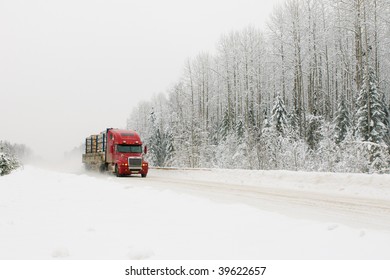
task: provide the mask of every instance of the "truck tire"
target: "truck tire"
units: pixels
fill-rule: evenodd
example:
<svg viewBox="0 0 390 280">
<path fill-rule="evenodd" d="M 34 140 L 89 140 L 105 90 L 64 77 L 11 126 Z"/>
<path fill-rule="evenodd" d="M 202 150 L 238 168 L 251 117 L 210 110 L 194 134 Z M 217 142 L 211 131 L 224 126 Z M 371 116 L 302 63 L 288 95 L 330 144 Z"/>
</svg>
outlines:
<svg viewBox="0 0 390 280">
<path fill-rule="evenodd" d="M 148 175 L 146 174 L 141 174 L 141 177 L 144 178 Z"/>
<path fill-rule="evenodd" d="M 115 165 L 115 173 L 116 177 L 120 177 L 121 176 L 119 172 L 118 165 Z"/>
</svg>

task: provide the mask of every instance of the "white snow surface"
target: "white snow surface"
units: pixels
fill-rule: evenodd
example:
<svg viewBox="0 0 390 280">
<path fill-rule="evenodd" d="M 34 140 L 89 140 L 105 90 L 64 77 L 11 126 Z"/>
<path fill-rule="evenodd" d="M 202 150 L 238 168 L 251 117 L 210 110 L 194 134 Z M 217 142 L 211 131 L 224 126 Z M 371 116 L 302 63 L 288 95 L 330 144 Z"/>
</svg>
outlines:
<svg viewBox="0 0 390 280">
<path fill-rule="evenodd" d="M 70 173 L 54 171 L 31 166 L 27 166 L 0 178 L 0 259 L 318 259 L 390 259 L 390 175 L 341 174 L 274 171 L 227 170 L 151 170 L 147 178 L 132 177 L 122 178 L 92 173 Z M 355 211 L 336 207 L 344 204 L 343 198 L 356 207 Z M 326 209 L 333 204 L 325 204 L 333 197 L 341 202 L 333 209 Z M 377 221 L 372 224 L 359 217 L 366 214 Z M 327 197 L 324 205 L 315 202 L 318 197 Z M 306 205 L 301 205 L 300 197 L 307 198 Z M 268 196 L 268 192 L 277 191 L 277 195 Z M 254 190 L 264 197 L 255 197 Z M 362 202 L 368 204 L 363 208 L 359 208 Z M 260 193 L 265 188 L 266 194 Z"/>
</svg>

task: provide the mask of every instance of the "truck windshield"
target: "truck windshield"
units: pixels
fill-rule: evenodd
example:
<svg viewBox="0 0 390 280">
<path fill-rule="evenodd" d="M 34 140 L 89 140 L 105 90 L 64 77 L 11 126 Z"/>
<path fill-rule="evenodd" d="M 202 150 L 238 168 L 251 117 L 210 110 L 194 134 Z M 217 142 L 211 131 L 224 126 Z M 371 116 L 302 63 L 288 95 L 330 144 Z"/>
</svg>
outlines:
<svg viewBox="0 0 390 280">
<path fill-rule="evenodd" d="M 117 151 L 123 153 L 142 153 L 142 149 L 141 145 L 117 145 Z"/>
</svg>

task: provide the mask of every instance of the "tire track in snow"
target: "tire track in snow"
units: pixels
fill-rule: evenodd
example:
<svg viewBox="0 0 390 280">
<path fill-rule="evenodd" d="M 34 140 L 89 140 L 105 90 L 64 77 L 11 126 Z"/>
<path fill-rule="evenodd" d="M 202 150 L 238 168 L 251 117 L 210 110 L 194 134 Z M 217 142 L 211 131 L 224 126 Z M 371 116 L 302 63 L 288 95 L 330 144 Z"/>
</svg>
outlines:
<svg viewBox="0 0 390 280">
<path fill-rule="evenodd" d="M 225 203 L 243 203 L 261 209 L 299 218 L 319 219 L 331 222 L 338 222 L 347 224 L 357 227 L 371 227 L 382 229 L 390 230 L 390 201 L 324 193 L 301 190 L 282 189 L 277 187 L 267 187 L 246 185 L 230 184 L 207 181 L 192 179 L 190 180 L 186 179 L 172 178 L 152 175 L 145 179 L 131 178 L 135 181 L 117 180 L 125 184 L 134 183 L 139 186 L 148 186 L 157 189 L 166 189 L 177 192 L 190 194 L 204 197 Z"/>
</svg>

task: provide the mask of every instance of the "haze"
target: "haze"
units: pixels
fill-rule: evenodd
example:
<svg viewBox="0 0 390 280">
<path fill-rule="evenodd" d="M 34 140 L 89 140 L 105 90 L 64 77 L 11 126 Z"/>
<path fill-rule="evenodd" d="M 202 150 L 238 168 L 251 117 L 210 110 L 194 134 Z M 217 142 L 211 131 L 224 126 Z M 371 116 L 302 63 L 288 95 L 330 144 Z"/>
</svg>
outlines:
<svg viewBox="0 0 390 280">
<path fill-rule="evenodd" d="M 39 156 L 49 159 L 59 158 L 67 151 L 83 143 L 85 137 L 103 130 L 107 127 L 125 127 L 127 118 L 133 106 L 142 100 L 148 100 L 153 95 L 167 90 L 179 77 L 186 60 L 204 51 L 212 53 L 221 35 L 248 26 L 262 27 L 276 1 L 262 0 L 193 0 L 189 1 L 171 0 L 126 1 L 112 0 L 101 1 L 89 0 L 46 1 L 42 0 L 0 0 L 0 116 L 1 122 L 0 139 L 27 145 Z"/>
</svg>

